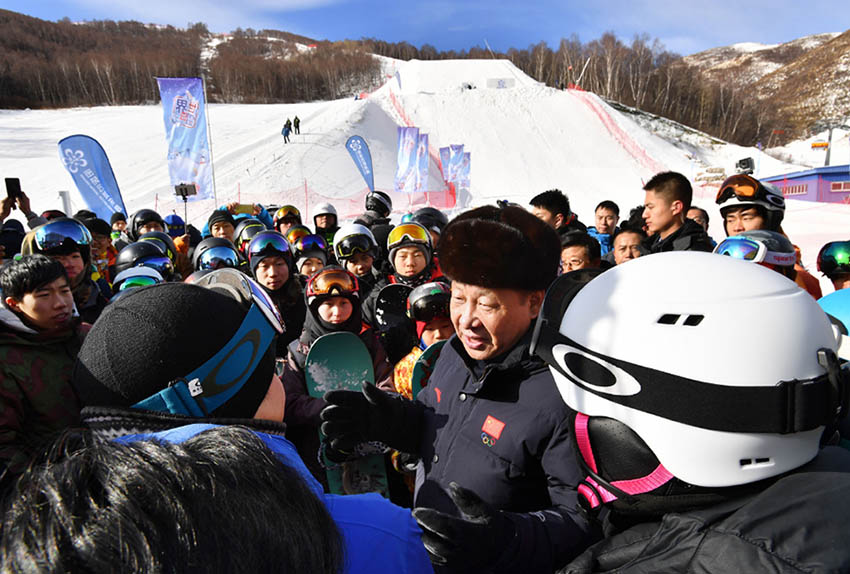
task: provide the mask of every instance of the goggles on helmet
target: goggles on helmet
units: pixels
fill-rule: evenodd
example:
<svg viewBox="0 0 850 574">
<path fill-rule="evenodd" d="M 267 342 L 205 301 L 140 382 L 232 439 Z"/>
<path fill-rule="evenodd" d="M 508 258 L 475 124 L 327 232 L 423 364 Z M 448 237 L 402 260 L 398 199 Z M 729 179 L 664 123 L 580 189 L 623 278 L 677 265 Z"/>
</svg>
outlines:
<svg viewBox="0 0 850 574">
<path fill-rule="evenodd" d="M 247 250 L 250 259 L 258 255 L 273 253 L 279 253 L 282 255 L 292 252 L 288 242 L 283 236 L 276 232 L 261 232 L 253 237 L 248 245 Z"/>
<path fill-rule="evenodd" d="M 297 219 L 300 223 L 301 219 L 301 215 L 299 210 L 295 207 L 291 205 L 286 205 L 277 210 L 274 217 L 274 221 L 276 222 L 283 219 Z"/>
<path fill-rule="evenodd" d="M 48 251 L 62 247 L 65 242 L 70 240 L 78 245 L 90 245 L 92 237 L 89 231 L 81 222 L 68 218 L 51 221 L 39 227 L 35 230 L 34 237 L 35 244 L 40 251 Z"/>
<path fill-rule="evenodd" d="M 413 222 L 413 213 L 407 213 L 402 216 L 401 221 L 403 223 L 408 223 Z"/>
<path fill-rule="evenodd" d="M 850 273 L 850 241 L 838 241 L 828 243 L 822 247 L 818 255 L 817 262 L 817 270 L 828 277 L 834 274 L 846 273 Z"/>
<path fill-rule="evenodd" d="M 349 235 L 333 245 L 338 259 L 347 259 L 352 257 L 358 253 L 363 253 L 372 254 L 375 246 L 371 240 L 365 235 Z"/>
<path fill-rule="evenodd" d="M 161 256 L 153 256 L 142 259 L 136 262 L 136 267 L 146 267 L 157 271 L 163 278 L 167 279 L 174 274 L 174 269 L 172 261 L 167 256 L 163 255 Z"/>
<path fill-rule="evenodd" d="M 152 242 L 160 248 L 163 253 L 174 263 L 176 259 L 176 255 L 171 249 L 161 238 L 153 236 L 148 237 L 142 236 L 138 241 L 148 241 Z"/>
<path fill-rule="evenodd" d="M 232 269 L 221 269 L 203 277 L 197 284 L 210 289 L 217 284 L 225 285 L 237 292 L 241 301 L 251 303 L 248 312 L 235 334 L 215 355 L 193 371 L 173 381 L 163 390 L 133 405 L 132 408 L 199 417 L 207 416 L 225 403 L 238 393 L 251 376 L 277 335 L 284 332 L 283 323 L 275 305 L 259 285 L 240 272 Z"/>
<path fill-rule="evenodd" d="M 226 246 L 216 246 L 202 252 L 199 256 L 197 263 L 197 270 L 211 269 L 215 270 L 225 268 L 238 268 L 240 262 L 237 254 L 235 250 Z"/>
<path fill-rule="evenodd" d="M 793 266 L 796 262 L 796 254 L 777 252 L 768 250 L 767 246 L 762 242 L 750 237 L 733 236 L 727 238 L 718 245 L 713 252 L 716 254 L 725 255 L 737 259 L 759 263 L 782 266 Z"/>
<path fill-rule="evenodd" d="M 261 224 L 252 224 L 244 227 L 235 241 L 235 245 L 240 252 L 245 253 L 247 247 L 254 236 L 261 232 L 266 230 L 265 226 Z"/>
<path fill-rule="evenodd" d="M 741 201 L 765 202 L 770 205 L 775 207 L 784 209 L 785 203 L 783 197 L 768 192 L 764 186 L 756 179 L 746 174 L 736 174 L 724 180 L 719 189 L 716 198 L 716 204 L 722 204 L 733 197 L 737 197 Z"/>
<path fill-rule="evenodd" d="M 154 285 L 162 282 L 153 277 L 147 276 L 135 276 L 127 279 L 122 282 L 118 290 L 118 292 L 133 288 Z"/>
<path fill-rule="evenodd" d="M 305 227 L 298 227 L 296 228 L 290 229 L 286 236 L 287 241 L 289 241 L 290 245 L 295 246 L 298 240 L 311 234 L 309 229 Z"/>
<path fill-rule="evenodd" d="M 415 321 L 420 322 L 427 323 L 437 318 L 450 318 L 449 303 L 450 301 L 448 296 L 432 296 L 430 297 L 421 297 L 412 303 L 408 302 L 408 316 Z"/>
<path fill-rule="evenodd" d="M 337 295 L 342 296 L 356 294 L 358 293 L 358 281 L 354 275 L 340 268 L 330 269 L 326 268 L 316 273 L 308 280 L 306 292 L 308 298 L 322 295 L 333 296 Z"/>
<path fill-rule="evenodd" d="M 814 429 L 834 422 L 837 412 L 846 412 L 850 396 L 850 371 L 840 367 L 834 351 L 825 348 L 818 350 L 817 359 L 827 372 L 807 380 L 777 381 L 777 385 L 766 387 L 736 387 L 695 380 L 604 355 L 586 347 L 561 332 L 564 315 L 569 305 L 586 282 L 573 277 L 584 269 L 561 275 L 549 288 L 534 328 L 530 351 L 541 357 L 548 365 L 566 379 L 584 391 L 625 407 L 691 426 L 718 431 L 742 433 L 796 433 Z M 620 393 L 608 392 L 614 383 L 624 388 Z M 755 411 L 751 405 L 760 405 Z"/>
<path fill-rule="evenodd" d="M 316 250 L 327 251 L 327 242 L 322 236 L 310 234 L 299 238 L 294 245 L 294 250 L 302 253 L 306 251 L 311 251 Z"/>
<path fill-rule="evenodd" d="M 391 250 L 407 241 L 411 243 L 430 245 L 431 235 L 424 227 L 414 223 L 406 223 L 393 228 L 388 236 L 387 243 L 388 250 Z"/>
</svg>

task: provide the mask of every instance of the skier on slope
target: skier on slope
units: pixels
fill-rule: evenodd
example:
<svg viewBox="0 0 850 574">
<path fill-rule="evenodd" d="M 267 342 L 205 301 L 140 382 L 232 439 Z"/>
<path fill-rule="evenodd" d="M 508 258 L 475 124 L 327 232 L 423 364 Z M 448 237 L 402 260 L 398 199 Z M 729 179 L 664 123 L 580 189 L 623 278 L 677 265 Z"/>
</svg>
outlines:
<svg viewBox="0 0 850 574">
<path fill-rule="evenodd" d="M 288 117 L 283 127 L 281 132 L 284 138 L 284 143 L 289 143 L 290 141 L 289 137 L 292 129 L 292 123 Z"/>
<path fill-rule="evenodd" d="M 301 134 L 300 133 L 300 118 L 296 115 L 294 118 L 293 123 L 294 133 L 297 135 Z"/>
</svg>

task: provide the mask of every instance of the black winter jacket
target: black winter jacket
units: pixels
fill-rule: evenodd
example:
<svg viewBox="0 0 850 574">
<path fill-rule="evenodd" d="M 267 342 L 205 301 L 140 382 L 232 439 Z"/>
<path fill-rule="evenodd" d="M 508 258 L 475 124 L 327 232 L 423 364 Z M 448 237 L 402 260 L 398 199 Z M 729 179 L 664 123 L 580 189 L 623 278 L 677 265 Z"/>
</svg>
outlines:
<svg viewBox="0 0 850 574">
<path fill-rule="evenodd" d="M 712 241 L 701 226 L 692 220 L 686 219 L 684 224 L 677 230 L 662 240 L 658 234 L 656 234 L 644 240 L 643 245 L 650 253 L 656 253 L 672 251 L 696 251 L 711 252 L 713 249 Z"/>
<path fill-rule="evenodd" d="M 405 418 L 419 428 L 411 430 L 409 437 L 419 437 L 407 447 L 421 456 L 416 479 L 415 505 L 457 514 L 457 509 L 445 492 L 451 481 L 472 490 L 495 508 L 509 512 L 518 533 L 502 554 L 494 571 L 538 573 L 554 571 L 587 547 L 595 539 L 577 504 L 576 489 L 581 477 L 570 438 L 567 408 L 560 396 L 548 368 L 539 357 L 529 355 L 531 330 L 500 361 L 489 364 L 472 360 L 466 353 L 460 340 L 454 335 L 444 347 L 428 385 L 409 406 L 418 415 Z"/>
<path fill-rule="evenodd" d="M 640 524 L 612 536 L 590 548 L 560 572 L 564 574 L 579 574 L 610 572 L 637 574 L 664 572 L 731 574 L 758 572 L 787 573 L 850 572 L 850 548 L 847 543 L 850 526 L 850 452 L 840 447 L 825 447 L 814 461 L 774 482 L 758 494 L 731 501 L 705 509 L 682 513 L 668 513 L 659 521 Z"/>
</svg>

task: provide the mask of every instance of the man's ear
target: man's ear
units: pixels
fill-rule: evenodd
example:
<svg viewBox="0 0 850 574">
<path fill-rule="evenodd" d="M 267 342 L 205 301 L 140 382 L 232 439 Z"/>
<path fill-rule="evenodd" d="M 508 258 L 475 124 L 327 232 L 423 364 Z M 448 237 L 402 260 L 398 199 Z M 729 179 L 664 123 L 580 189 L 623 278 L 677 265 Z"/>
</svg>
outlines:
<svg viewBox="0 0 850 574">
<path fill-rule="evenodd" d="M 20 311 L 19 306 L 20 302 L 19 301 L 12 297 L 7 297 L 3 300 L 7 306 L 14 311 Z"/>
<path fill-rule="evenodd" d="M 557 229 L 558 228 L 565 223 L 566 223 L 566 219 L 564 215 L 561 213 L 557 213 L 554 217 L 555 228 Z"/>
<path fill-rule="evenodd" d="M 674 215 L 684 215 L 684 203 L 680 200 L 674 200 L 671 204 L 671 210 Z"/>
<path fill-rule="evenodd" d="M 545 290 L 537 290 L 535 291 L 531 291 L 528 296 L 529 306 L 529 312 L 532 319 L 536 318 L 541 308 L 543 301 L 545 297 Z"/>
</svg>

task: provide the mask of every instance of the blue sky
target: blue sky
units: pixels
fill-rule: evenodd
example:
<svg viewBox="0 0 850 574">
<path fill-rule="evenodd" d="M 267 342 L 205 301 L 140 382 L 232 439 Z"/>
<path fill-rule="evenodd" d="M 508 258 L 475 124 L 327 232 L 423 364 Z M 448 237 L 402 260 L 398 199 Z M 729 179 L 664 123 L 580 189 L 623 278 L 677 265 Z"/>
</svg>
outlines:
<svg viewBox="0 0 850 574">
<path fill-rule="evenodd" d="M 376 0 L 111 0 L 3 0 L 0 7 L 54 21 L 66 16 L 74 20 L 108 19 L 141 21 L 185 27 L 188 22 L 204 22 L 215 32 L 228 32 L 238 27 L 280 29 L 319 39 L 338 40 L 348 38 L 374 37 L 389 41 L 407 41 L 417 46 L 428 42 L 440 49 L 462 49 L 488 42 L 493 49 L 503 51 L 511 47 L 523 48 L 543 40 L 556 49 L 560 39 L 575 33 L 584 42 L 597 38 L 605 31 L 613 31 L 622 39 L 628 41 L 637 33 L 646 33 L 661 40 L 668 49 L 684 55 L 710 48 L 740 42 L 779 43 L 815 33 L 840 32 L 850 28 L 850 11 L 847 0 L 749 0 L 721 0 L 697 2 L 689 0 L 599 0 L 583 3 L 572 0 L 515 1 L 497 0 L 429 0 L 388 2 Z"/>
</svg>

